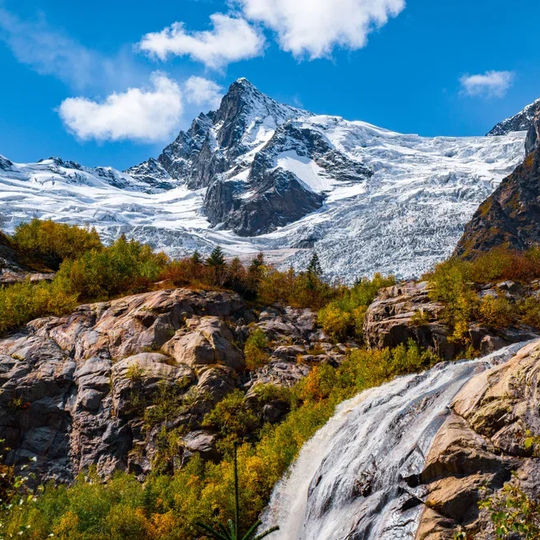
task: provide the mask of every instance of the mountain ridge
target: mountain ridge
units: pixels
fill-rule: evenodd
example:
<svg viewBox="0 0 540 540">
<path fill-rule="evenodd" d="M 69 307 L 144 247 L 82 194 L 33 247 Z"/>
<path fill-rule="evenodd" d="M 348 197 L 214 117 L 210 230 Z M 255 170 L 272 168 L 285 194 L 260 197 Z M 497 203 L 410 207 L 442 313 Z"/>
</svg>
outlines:
<svg viewBox="0 0 540 540">
<path fill-rule="evenodd" d="M 325 276 L 348 281 L 383 270 L 406 278 L 417 275 L 450 254 L 465 224 L 481 201 L 485 199 L 522 159 L 524 133 L 512 133 L 499 137 L 427 137 L 399 134 L 367 123 L 312 113 L 282 104 L 265 95 L 244 79 L 234 82 L 217 110 L 201 114 L 161 154 L 123 172 L 104 167 L 88 168 L 62 160 L 45 160 L 37 164 L 13 164 L 7 158 L 0 163 L 0 182 L 6 229 L 11 230 L 20 222 L 35 216 L 95 227 L 107 242 L 123 233 L 179 257 L 197 249 L 205 254 L 219 243 L 228 255 L 248 256 L 261 249 L 282 266 L 304 267 L 312 249 L 318 250 Z"/>
</svg>

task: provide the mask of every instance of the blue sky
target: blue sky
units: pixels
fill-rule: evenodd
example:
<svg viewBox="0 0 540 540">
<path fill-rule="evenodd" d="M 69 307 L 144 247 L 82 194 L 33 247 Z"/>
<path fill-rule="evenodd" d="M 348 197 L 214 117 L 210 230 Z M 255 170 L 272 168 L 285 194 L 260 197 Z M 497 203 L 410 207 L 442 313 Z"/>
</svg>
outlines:
<svg viewBox="0 0 540 540">
<path fill-rule="evenodd" d="M 76 2 L 65 0 L 0 0 L 0 103 L 0 153 L 16 161 L 33 161 L 53 154 L 89 165 L 112 165 L 122 169 L 157 154 L 200 111 L 214 107 L 218 94 L 238 77 L 245 76 L 266 93 L 280 100 L 318 112 L 364 120 L 396 131 L 433 135 L 482 135 L 497 122 L 540 96 L 540 49 L 537 38 L 540 3 L 536 0 L 436 0 L 242 0 L 110 1 Z"/>
</svg>

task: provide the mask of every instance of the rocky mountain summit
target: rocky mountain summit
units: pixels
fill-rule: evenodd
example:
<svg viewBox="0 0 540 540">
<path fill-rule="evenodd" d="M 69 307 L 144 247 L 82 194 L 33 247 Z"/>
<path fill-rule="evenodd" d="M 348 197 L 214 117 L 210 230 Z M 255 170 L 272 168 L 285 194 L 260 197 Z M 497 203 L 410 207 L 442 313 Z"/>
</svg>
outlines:
<svg viewBox="0 0 540 540">
<path fill-rule="evenodd" d="M 228 255 L 250 256 L 261 249 L 282 267 L 305 268 L 314 248 L 318 251 L 325 276 L 352 282 L 358 277 L 380 271 L 406 277 L 418 275 L 449 255 L 475 209 L 522 160 L 524 132 L 513 132 L 497 137 L 425 137 L 397 133 L 359 121 L 349 121 L 336 116 L 320 115 L 277 102 L 243 78 L 233 82 L 217 110 L 200 114 L 161 154 L 123 172 L 105 167 L 90 168 L 54 157 L 37 163 L 19 164 L 4 158 L 0 161 L 0 197 L 6 232 L 11 232 L 18 223 L 36 217 L 94 227 L 107 242 L 123 233 L 175 256 L 190 254 L 196 249 L 206 255 L 219 243 Z"/>
<path fill-rule="evenodd" d="M 534 118 L 537 113 L 540 112 L 540 99 L 537 99 L 515 115 L 502 121 L 497 124 L 488 132 L 487 136 L 496 136 L 505 135 L 511 132 L 522 131 L 528 131 L 532 124 Z"/>
<path fill-rule="evenodd" d="M 494 193 L 479 206 L 472 219 L 467 225 L 455 251 L 455 255 L 470 258 L 479 252 L 486 251 L 496 246 L 504 246 L 520 250 L 524 250 L 540 243 L 540 111 L 538 111 L 529 129 L 526 140 L 527 155 L 523 163 L 517 167 L 511 175 L 504 179 Z"/>
<path fill-rule="evenodd" d="M 278 421 L 287 411 L 287 404 L 274 400 L 259 402 L 254 394 L 256 385 L 268 383 L 287 387 L 294 384 L 320 362 L 341 362 L 344 349 L 333 345 L 316 326 L 314 314 L 308 310 L 274 307 L 257 312 L 233 293 L 175 289 L 145 293 L 107 302 L 83 305 L 70 315 L 34 320 L 18 333 L 0 341 L 0 437 L 10 449 L 5 463 L 21 466 L 29 464 L 38 478 L 69 482 L 82 470 L 94 465 L 101 476 L 110 476 L 114 470 L 126 469 L 143 476 L 155 466 L 164 431 L 177 433 L 181 443 L 172 463 L 160 459 L 160 466 L 177 467 L 195 451 L 210 459 L 215 455 L 214 434 L 200 425 L 204 417 L 218 401 L 235 388 L 245 393 L 263 420 Z M 266 364 L 247 375 L 242 347 L 251 331 L 258 328 L 264 331 L 271 344 Z"/>
</svg>

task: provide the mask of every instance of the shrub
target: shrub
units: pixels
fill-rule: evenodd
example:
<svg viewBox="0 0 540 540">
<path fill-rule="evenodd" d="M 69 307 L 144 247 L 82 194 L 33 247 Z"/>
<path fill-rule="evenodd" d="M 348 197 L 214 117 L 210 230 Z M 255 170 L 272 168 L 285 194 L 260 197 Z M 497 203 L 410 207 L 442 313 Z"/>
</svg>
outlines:
<svg viewBox="0 0 540 540">
<path fill-rule="evenodd" d="M 326 333 L 335 341 L 340 341 L 349 338 L 362 338 L 364 317 L 367 308 L 373 301 L 380 289 L 395 284 L 394 276 L 384 277 L 378 273 L 370 280 L 365 278 L 356 282 L 354 286 L 350 289 L 343 287 L 338 291 L 338 298 L 330 302 L 318 311 L 318 321 Z"/>
<path fill-rule="evenodd" d="M 450 260 L 437 266 L 429 278 L 431 284 L 430 295 L 433 299 L 444 303 L 442 318 L 449 326 L 452 332 L 450 339 L 457 342 L 467 343 L 468 339 L 468 333 L 469 323 L 473 318 L 477 308 L 478 300 L 477 294 L 471 285 L 466 281 L 461 263 L 455 260 Z"/>
<path fill-rule="evenodd" d="M 244 352 L 246 367 L 248 370 L 252 370 L 263 365 L 267 360 L 269 356 L 267 350 L 268 344 L 268 340 L 263 330 L 259 328 L 257 328 L 251 332 L 244 346 Z"/>
<path fill-rule="evenodd" d="M 75 259 L 91 249 L 101 250 L 103 246 L 95 229 L 90 230 L 75 226 L 54 222 L 50 220 L 42 221 L 34 218 L 32 221 L 18 226 L 12 239 L 14 247 L 32 261 L 40 260 L 48 267 L 54 270 L 58 269 L 62 261 L 68 259 Z"/>
<path fill-rule="evenodd" d="M 491 296 L 485 296 L 480 302 L 478 310 L 480 321 L 489 326 L 499 328 L 503 328 L 508 326 L 513 323 L 516 315 L 516 309 L 508 299 L 501 295 L 495 297 Z"/>
<path fill-rule="evenodd" d="M 530 497 L 522 490 L 516 478 L 515 478 L 503 485 L 503 488 L 479 503 L 479 507 L 488 511 L 495 530 L 497 540 L 503 540 L 516 533 L 523 539 L 530 540 L 536 539 L 540 537 L 540 501 Z"/>
<path fill-rule="evenodd" d="M 245 399 L 244 395 L 240 390 L 236 389 L 231 392 L 219 402 L 214 407 L 204 418 L 202 425 L 206 427 L 210 427 L 218 433 L 221 439 L 220 448 L 224 451 L 231 451 L 233 443 L 242 442 L 256 437 L 256 432 L 260 426 L 260 421 L 255 412 L 250 408 Z"/>
<path fill-rule="evenodd" d="M 76 307 L 77 295 L 64 289 L 56 279 L 53 283 L 42 282 L 36 283 L 25 281 L 0 288 L 0 334 L 14 329 L 35 318 L 50 315 L 60 315 Z"/>
<path fill-rule="evenodd" d="M 162 254 L 154 254 L 150 247 L 121 236 L 110 246 L 101 250 L 90 250 L 76 260 L 67 260 L 63 262 L 57 275 L 57 279 L 63 281 L 66 287 L 78 294 L 82 300 L 108 298 L 122 293 L 139 292 L 147 289 L 150 284 L 157 279 L 167 262 L 167 258 Z"/>
</svg>

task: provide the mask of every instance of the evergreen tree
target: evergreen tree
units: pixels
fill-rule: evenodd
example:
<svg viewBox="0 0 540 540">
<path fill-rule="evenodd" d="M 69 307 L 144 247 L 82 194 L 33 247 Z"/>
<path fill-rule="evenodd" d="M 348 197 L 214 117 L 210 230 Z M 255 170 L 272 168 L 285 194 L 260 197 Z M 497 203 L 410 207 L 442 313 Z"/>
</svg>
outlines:
<svg viewBox="0 0 540 540">
<path fill-rule="evenodd" d="M 322 270 L 319 259 L 318 254 L 314 251 L 307 270 L 308 274 L 315 276 L 320 278 L 322 275 Z"/>
<path fill-rule="evenodd" d="M 206 264 L 211 267 L 218 269 L 223 269 L 225 266 L 225 260 L 223 252 L 220 246 L 216 246 L 209 256 L 206 260 Z"/>
<path fill-rule="evenodd" d="M 202 259 L 200 253 L 196 250 L 195 250 L 191 257 L 191 263 L 195 266 L 201 264 L 202 264 Z"/>
<path fill-rule="evenodd" d="M 209 268 L 211 276 L 212 284 L 219 286 L 223 286 L 225 279 L 225 274 L 226 264 L 223 252 L 220 246 L 217 246 L 206 260 L 206 264 Z"/>
</svg>

